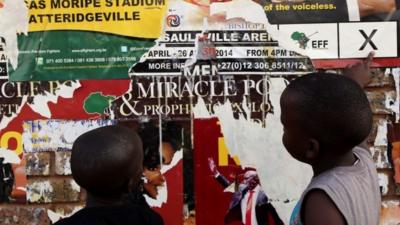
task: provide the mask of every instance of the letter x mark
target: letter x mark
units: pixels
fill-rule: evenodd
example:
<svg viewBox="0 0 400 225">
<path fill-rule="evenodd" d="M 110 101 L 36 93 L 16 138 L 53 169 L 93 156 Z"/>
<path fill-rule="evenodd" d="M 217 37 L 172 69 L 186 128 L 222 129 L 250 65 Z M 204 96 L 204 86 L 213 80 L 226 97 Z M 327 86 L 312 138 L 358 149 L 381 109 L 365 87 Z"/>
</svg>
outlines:
<svg viewBox="0 0 400 225">
<path fill-rule="evenodd" d="M 359 50 L 364 50 L 368 43 L 369 43 L 374 50 L 378 50 L 378 49 L 374 43 L 372 41 L 373 36 L 375 35 L 378 30 L 376 29 L 375 28 L 369 36 L 367 36 L 367 34 L 363 31 L 365 30 L 359 30 L 359 31 L 365 39 L 365 41 L 362 46 L 361 46 Z"/>
</svg>

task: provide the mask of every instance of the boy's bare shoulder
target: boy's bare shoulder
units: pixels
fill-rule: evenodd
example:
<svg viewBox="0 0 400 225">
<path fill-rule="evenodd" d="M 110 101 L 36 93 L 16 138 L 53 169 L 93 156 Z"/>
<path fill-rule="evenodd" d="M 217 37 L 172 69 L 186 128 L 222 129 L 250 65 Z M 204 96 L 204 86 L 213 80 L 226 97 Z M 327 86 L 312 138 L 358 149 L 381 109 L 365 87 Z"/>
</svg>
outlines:
<svg viewBox="0 0 400 225">
<path fill-rule="evenodd" d="M 304 221 L 304 225 L 347 225 L 346 220 L 330 197 L 321 189 L 316 189 L 307 193 L 304 199 L 303 214 Z"/>
</svg>

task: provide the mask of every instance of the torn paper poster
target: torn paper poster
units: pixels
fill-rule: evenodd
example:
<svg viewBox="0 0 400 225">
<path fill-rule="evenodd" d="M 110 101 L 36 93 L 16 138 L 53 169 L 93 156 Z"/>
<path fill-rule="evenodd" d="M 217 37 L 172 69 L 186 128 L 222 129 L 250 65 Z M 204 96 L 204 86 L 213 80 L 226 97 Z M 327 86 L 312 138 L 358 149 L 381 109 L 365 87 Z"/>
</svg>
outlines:
<svg viewBox="0 0 400 225">
<path fill-rule="evenodd" d="M 226 20 L 237 19 L 242 19 L 248 22 L 258 24 L 264 24 L 268 21 L 266 16 L 265 11 L 261 5 L 252 0 L 234 0 L 230 1 L 221 1 L 223 2 L 215 1 L 211 1 L 210 8 L 210 13 L 213 17 L 217 14 L 221 14 L 226 17 Z"/>
<path fill-rule="evenodd" d="M 388 152 L 388 147 L 386 146 L 374 146 L 369 148 L 372 155 L 375 166 L 380 169 L 391 168 L 392 166 L 390 162 L 389 163 Z"/>
<path fill-rule="evenodd" d="M 10 117 L 4 116 L 0 124 L 0 147 L 15 151 L 21 158 L 26 155 L 32 155 L 33 157 L 26 160 L 31 160 L 27 165 L 25 159 L 18 165 L 12 165 L 15 178 L 14 183 L 14 188 L 11 194 L 10 201 L 15 202 L 22 203 L 26 202 L 26 186 L 27 182 L 26 173 L 35 176 L 42 176 L 50 172 L 50 168 L 54 168 L 56 174 L 64 174 L 70 172 L 69 164 L 64 164 L 70 161 L 63 156 L 61 161 L 56 152 L 56 164 L 49 166 L 49 161 L 43 158 L 39 159 L 39 165 L 44 167 L 35 167 L 34 163 L 38 162 L 35 156 L 41 157 L 42 154 L 33 153 L 27 154 L 23 154 L 23 139 L 22 137 L 23 129 L 22 125 L 24 121 L 43 117 L 34 112 L 29 106 L 24 103 L 28 102 L 32 103 L 35 96 L 47 93 L 51 96 L 56 95 L 56 91 L 61 86 L 70 84 L 70 81 L 11 82 L 5 81 L 0 84 L 0 101 L 8 110 L 8 105 L 16 105 L 18 110 Z M 83 101 L 86 96 L 95 91 L 101 90 L 108 95 L 119 95 L 124 92 L 129 88 L 130 80 L 100 80 L 96 81 L 92 80 L 82 81 L 83 88 L 74 93 L 74 98 L 59 98 L 57 104 L 52 103 L 48 104 L 51 112 L 51 116 L 57 118 L 81 119 L 90 117 L 83 111 Z M 53 134 L 53 131 L 48 132 Z"/>
<path fill-rule="evenodd" d="M 77 202 L 79 199 L 81 189 L 79 185 L 72 179 L 68 178 L 62 179 L 47 180 L 43 179 L 32 179 L 28 180 L 27 189 L 27 198 L 28 202 L 33 203 L 41 203 L 64 202 Z"/>
<path fill-rule="evenodd" d="M 264 189 L 272 199 L 280 200 L 281 206 L 276 205 L 278 213 L 283 217 L 284 221 L 288 221 L 292 210 L 298 199 L 312 177 L 312 171 L 310 166 L 299 162 L 292 157 L 285 149 L 282 143 L 283 129 L 280 119 L 280 113 L 279 100 L 282 92 L 286 85 L 283 79 L 278 78 L 276 79 L 271 79 L 270 101 L 274 107 L 274 114 L 267 115 L 266 128 L 261 127 L 261 125 L 253 122 L 248 118 L 242 116 L 236 121 L 232 116 L 232 110 L 229 104 L 223 105 L 215 110 L 215 115 L 218 116 L 228 149 L 232 155 L 237 155 L 243 165 L 251 164 L 256 166 L 258 169 L 262 185 Z M 265 168 L 265 161 L 275 162 L 270 165 L 268 169 Z M 258 154 L 248 154 L 249 149 Z M 289 204 L 284 202 L 289 199 Z"/>
<path fill-rule="evenodd" d="M 168 1 L 163 0 L 143 1 L 132 2 L 124 1 L 118 2 L 102 0 L 87 2 L 52 1 L 36 1 L 6 0 L 0 11 L 1 20 L 0 25 L 0 36 L 10 36 L 15 39 L 6 42 L 7 48 L 12 47 L 13 52 L 7 52 L 7 56 L 14 65 L 9 70 L 10 80 L 15 81 L 40 80 L 64 80 L 87 79 L 127 78 L 127 69 L 140 58 L 142 54 L 154 45 L 153 39 L 159 38 Z M 16 32 L 23 31 L 26 35 L 17 37 Z M 24 60 L 24 64 L 17 64 L 16 59 Z M 18 11 L 9 8 L 13 6 L 19 6 Z M 22 19 L 24 27 L 20 28 Z"/>
<path fill-rule="evenodd" d="M 312 176 L 312 171 L 310 166 L 299 162 L 291 157 L 284 148 L 281 141 L 283 130 L 280 120 L 279 98 L 283 90 L 286 86 L 284 79 L 280 78 L 272 78 L 270 82 L 271 89 L 269 93 L 271 103 L 274 108 L 274 113 L 267 115 L 266 125 L 265 129 L 260 123 L 253 122 L 250 117 L 240 113 L 238 120 L 233 117 L 232 105 L 228 101 L 224 104 L 214 107 L 214 116 L 218 117 L 225 143 L 231 157 L 237 157 L 242 167 L 249 166 L 255 167 L 258 171 L 262 186 L 271 201 L 274 201 L 274 206 L 281 217 L 283 221 L 289 221 L 290 214 Z M 272 162 L 266 167 L 266 162 Z"/>
<path fill-rule="evenodd" d="M 394 102 L 392 103 L 394 104 L 389 105 L 392 111 L 395 112 L 396 118 L 396 122 L 399 122 L 400 118 L 400 68 L 393 68 L 391 71 L 392 74 L 394 79 L 396 91 L 396 97 Z M 387 69 L 385 72 L 385 74 L 391 70 Z M 390 101 L 389 104 L 391 103 Z"/>
<path fill-rule="evenodd" d="M 19 51 L 18 46 L 17 35 L 22 34 L 27 35 L 28 29 L 28 9 L 25 1 L 21 0 L 5 0 L 3 3 L 3 7 L 0 7 L 0 38 L 4 48 L 4 51 L 11 65 L 15 69 L 18 65 L 18 59 Z"/>
<path fill-rule="evenodd" d="M 316 0 L 311 2 L 303 0 L 274 0 L 272 1 L 267 1 L 262 4 L 263 8 L 271 24 L 286 24 L 309 23 L 320 23 L 337 22 L 360 21 L 360 9 L 357 0 Z"/>
<path fill-rule="evenodd" d="M 57 175 L 70 175 L 72 174 L 70 162 L 71 154 L 71 152 L 56 152 L 55 155 L 55 171 Z"/>
<path fill-rule="evenodd" d="M 282 219 L 276 210 L 275 203 L 259 182 L 258 171 L 253 167 L 248 166 L 244 167 L 240 166 L 234 157 L 230 157 L 224 142 L 224 138 L 221 134 L 221 129 L 216 118 L 206 119 L 194 119 L 194 131 L 195 153 L 194 151 L 195 174 L 196 206 L 196 211 L 197 223 L 204 224 L 228 224 L 236 222 L 243 222 L 244 218 L 239 209 L 241 203 L 250 190 L 254 191 L 255 215 L 259 224 L 266 224 L 266 218 L 270 218 L 267 224 L 283 224 Z M 253 153 L 248 148 L 248 155 Z"/>
<path fill-rule="evenodd" d="M 4 38 L 0 36 L 0 79 L 8 79 L 8 63 L 9 63 L 5 49 L 5 40 Z"/>
<path fill-rule="evenodd" d="M 395 59 L 398 55 L 397 50 L 387 46 L 398 46 L 397 37 L 395 33 L 396 29 L 396 22 L 366 23 L 334 23 L 326 24 L 322 23 L 316 24 L 290 24 L 280 25 L 278 30 L 271 26 L 267 27 L 268 32 L 274 39 L 279 41 L 280 45 L 285 48 L 303 55 L 306 55 L 315 60 L 320 59 L 331 59 L 333 64 L 341 59 L 360 58 L 366 58 L 370 51 L 375 51 L 375 58 L 391 57 Z M 365 43 L 365 37 L 372 34 L 375 37 L 372 48 L 369 42 Z M 337 63 L 336 68 L 340 68 L 343 64 Z M 388 33 L 393 33 L 394 36 L 390 35 L 388 38 Z M 397 63 L 393 62 L 395 66 Z"/>
<path fill-rule="evenodd" d="M 11 82 L 6 79 L 0 79 L 0 129 L 5 128 L 19 113 L 23 106 L 27 103 L 30 105 L 33 110 L 46 117 L 50 117 L 51 115 L 48 105 L 49 102 L 56 103 L 59 97 L 67 98 L 71 98 L 74 90 L 81 85 L 75 81 L 45 81 L 39 82 L 35 81 L 25 82 Z"/>
<path fill-rule="evenodd" d="M 33 101 L 29 105 L 34 112 L 36 112 L 42 116 L 47 118 L 51 118 L 51 112 L 48 106 L 49 103 L 57 103 L 57 102 L 60 97 L 65 98 L 72 98 L 75 90 L 82 86 L 81 85 L 78 81 L 72 81 L 70 82 L 66 82 L 61 85 L 52 93 L 45 91 L 45 93 L 34 96 Z"/>
<path fill-rule="evenodd" d="M 267 26 L 266 28 L 269 34 L 275 39 L 279 41 L 280 45 L 288 50 L 294 51 L 300 54 L 309 56 L 313 61 L 315 66 L 319 68 L 342 68 L 349 64 L 356 62 L 355 60 L 350 61 L 347 59 L 365 58 L 369 52 L 374 51 L 376 58 L 386 58 L 375 62 L 379 65 L 394 66 L 399 65 L 399 60 L 396 59 L 398 55 L 397 50 L 389 46 L 399 46 L 396 30 L 396 21 L 400 12 L 394 5 L 390 5 L 383 1 L 374 1 L 366 3 L 361 1 L 351 0 L 344 1 L 340 0 L 326 1 L 322 0 L 310 2 L 302 0 L 296 1 L 284 0 L 282 1 L 266 1 L 263 5 L 266 14 L 268 18 L 269 23 L 274 25 L 278 24 L 280 26 Z M 391 60 L 386 59 L 391 56 Z M 390 33 L 394 35 L 386 35 Z M 328 60 L 323 61 L 319 59 Z"/>
<path fill-rule="evenodd" d="M 374 146 L 386 146 L 388 145 L 387 132 L 387 121 L 382 119 L 378 121 L 378 123 L 377 134 L 374 142 Z"/>
<path fill-rule="evenodd" d="M 75 121 L 65 120 L 36 120 L 34 121 L 28 121 L 24 122 L 23 126 L 24 130 L 23 134 L 24 152 L 28 153 L 30 152 L 53 151 L 71 151 L 73 143 L 77 137 L 86 132 L 102 126 L 112 125 L 116 122 L 112 120 L 79 120 Z"/>
<path fill-rule="evenodd" d="M 388 194 L 389 188 L 389 179 L 388 175 L 383 173 L 379 173 L 378 175 L 378 179 L 381 192 L 382 196 L 384 196 Z"/>
<path fill-rule="evenodd" d="M 192 183 L 193 176 L 186 176 L 186 174 L 193 174 L 193 165 L 186 161 L 189 158 L 183 158 L 183 155 L 189 153 L 190 158 L 192 150 L 190 125 L 191 123 L 189 119 L 183 120 L 166 120 L 159 118 L 147 119 L 143 117 L 138 117 L 135 119 L 126 119 L 118 121 L 118 125 L 126 126 L 135 129 L 141 138 L 143 143 L 144 156 L 143 169 L 143 180 L 144 196 L 148 204 L 157 210 L 163 218 L 166 224 L 182 224 L 182 210 L 185 205 L 193 209 L 194 200 L 193 191 L 188 184 Z M 185 165 L 185 170 L 182 169 Z"/>
<path fill-rule="evenodd" d="M 196 119 L 209 119 L 214 117 L 210 114 L 210 113 L 206 106 L 205 102 L 204 102 L 203 98 L 198 98 L 198 100 L 197 104 L 193 107 L 192 111 L 193 113 L 196 117 Z"/>
<path fill-rule="evenodd" d="M 374 3 L 375 12 L 371 10 L 371 5 L 361 5 L 355 0 L 342 1 L 337 0 L 327 1 L 322 0 L 311 2 L 301 0 L 297 1 L 284 0 L 280 1 L 266 1 L 262 2 L 247 0 L 236 0 L 232 1 L 210 1 L 210 14 L 215 18 L 240 21 L 245 21 L 264 25 L 266 30 L 273 39 L 278 41 L 281 48 L 307 56 L 314 60 L 316 66 L 323 68 L 323 66 L 338 68 L 344 67 L 351 62 L 344 60 L 345 59 L 366 57 L 370 51 L 375 51 L 375 57 L 392 57 L 392 61 L 380 62 L 378 63 L 386 63 L 391 66 L 399 64 L 397 50 L 390 47 L 398 45 L 396 29 L 396 21 L 387 22 L 391 16 L 395 21 L 397 17 L 393 15 L 394 8 L 382 3 Z M 360 21 L 360 15 L 364 21 L 377 20 L 382 22 L 347 23 L 351 21 Z M 387 17 L 374 15 L 382 12 L 386 12 Z M 388 33 L 394 34 L 388 37 Z M 328 61 L 319 60 L 323 59 Z"/>
<path fill-rule="evenodd" d="M 204 1 L 200 1 L 198 2 L 194 1 L 180 0 L 169 0 L 168 5 L 168 9 L 164 21 L 164 30 L 203 30 L 203 24 L 204 18 L 208 18 L 210 13 L 209 12 L 209 3 Z"/>
<path fill-rule="evenodd" d="M 368 87 L 372 87 L 376 88 L 383 87 L 393 87 L 395 84 L 394 76 L 393 78 L 392 68 L 373 68 L 375 69 L 371 69 L 371 81 L 368 85 Z"/>
<path fill-rule="evenodd" d="M 140 62 L 134 65 L 128 73 L 132 76 L 155 75 L 184 75 L 188 76 L 209 75 L 215 75 L 216 71 L 213 67 L 201 65 L 205 64 L 204 59 L 196 58 L 199 51 L 203 54 L 213 55 L 214 68 L 218 68 L 218 75 L 245 75 L 265 73 L 280 75 L 291 74 L 312 71 L 313 67 L 310 60 L 306 57 L 301 56 L 294 52 L 278 47 L 278 42 L 274 41 L 266 31 L 258 28 L 247 30 L 238 30 L 233 28 L 224 30 L 208 30 L 207 38 L 216 45 L 212 49 L 195 43 L 202 43 L 197 40 L 205 36 L 199 31 L 166 31 L 163 39 L 154 47 L 145 54 Z M 188 60 L 193 62 L 193 58 L 201 64 L 188 69 L 188 64 L 191 65 L 194 63 L 187 63 Z"/>
<path fill-rule="evenodd" d="M 152 207 L 156 207 L 160 208 L 165 204 L 167 203 L 168 199 L 168 191 L 170 192 L 174 192 L 177 190 L 173 190 L 170 188 L 168 189 L 168 183 L 166 182 L 162 185 L 157 187 L 157 194 L 156 198 L 150 197 L 148 194 L 144 195 L 147 203 Z M 162 175 L 166 173 L 171 169 L 176 166 L 181 161 L 183 156 L 183 151 L 178 151 L 180 152 L 175 153 L 171 162 L 169 165 L 164 165 L 161 167 L 161 171 L 160 171 Z"/>
<path fill-rule="evenodd" d="M 8 149 L 2 148 L 0 148 L 0 160 L 1 158 L 3 159 L 2 163 L 4 164 L 8 163 L 13 164 L 17 164 L 21 163 L 21 159 L 19 157 L 15 152 Z"/>
<path fill-rule="evenodd" d="M 168 199 L 168 191 L 170 192 L 174 192 L 177 190 L 173 190 L 170 188 L 168 189 L 168 183 L 166 182 L 160 186 L 157 187 L 157 193 L 156 198 L 150 197 L 148 194 L 144 195 L 147 203 L 152 207 L 156 207 L 160 208 L 165 204 L 167 203 Z M 169 165 L 164 165 L 161 167 L 161 171 L 160 171 L 162 175 L 166 173 L 171 169 L 177 165 L 182 159 L 183 154 L 182 151 L 178 151 L 180 152 L 175 153 L 171 162 Z"/>
<path fill-rule="evenodd" d="M 21 110 L 23 105 L 28 101 L 28 97 L 26 96 L 24 96 L 20 99 L 16 101 L 18 102 L 9 104 L 8 103 L 4 104 L 5 103 L 0 103 L 2 105 L 11 110 L 6 113 L 10 112 L 11 113 L 7 115 L 3 114 L 0 114 L 0 130 L 2 130 L 7 127 L 10 122 L 17 117 Z M 2 98 L 0 101 L 3 102 Z"/>
<path fill-rule="evenodd" d="M 71 216 L 77 212 L 84 207 L 82 207 L 82 206 L 80 207 L 75 207 L 72 212 L 64 214 L 65 213 L 57 212 L 53 211 L 49 209 L 47 210 L 47 214 L 52 223 L 53 224 L 60 220 L 64 218 L 70 217 Z"/>
<path fill-rule="evenodd" d="M 165 180 L 162 179 L 163 175 L 178 165 L 183 160 L 183 150 L 192 148 L 187 138 L 190 137 L 190 131 L 186 128 L 190 124 L 190 120 L 180 121 L 164 120 L 160 119 L 142 120 L 124 120 L 118 121 L 118 124 L 129 127 L 134 128 L 142 139 L 144 151 L 144 172 L 145 176 L 144 181 L 147 192 L 147 196 L 151 206 L 161 207 L 161 205 L 167 201 L 167 190 L 165 187 Z M 153 186 L 157 188 L 157 190 L 153 189 Z M 161 181 L 158 184 L 157 181 Z M 149 185 L 153 182 L 153 185 Z"/>
<path fill-rule="evenodd" d="M 50 181 L 39 181 L 41 182 L 36 182 L 27 186 L 27 200 L 30 202 L 51 202 L 51 193 L 54 192 L 54 189 Z"/>
<path fill-rule="evenodd" d="M 267 112 L 271 110 L 271 105 L 266 101 L 268 93 L 266 88 L 269 84 L 267 77 L 262 75 L 254 75 L 250 76 L 197 76 L 193 77 L 179 76 L 171 76 L 135 77 L 130 91 L 114 101 L 108 111 L 113 112 L 113 119 L 119 119 L 136 118 L 141 116 L 151 118 L 156 118 L 160 115 L 171 118 L 190 118 L 193 106 L 196 104 L 198 99 L 202 99 L 205 103 L 204 107 L 211 112 L 218 103 L 222 103 L 229 99 L 233 106 L 235 115 L 243 110 L 242 102 L 244 97 L 247 99 L 247 106 L 250 110 L 249 114 L 254 118 L 261 120 Z"/>
<path fill-rule="evenodd" d="M 166 25 L 162 36 L 157 40 L 157 44 L 144 54 L 138 63 L 134 64 L 129 71 L 130 76 L 155 75 L 185 75 L 189 76 L 204 75 L 215 75 L 215 70 L 209 66 L 198 65 L 188 69 L 189 65 L 209 59 L 213 59 L 214 65 L 220 75 L 248 75 L 257 73 L 289 74 L 310 71 L 314 69 L 308 58 L 282 48 L 276 39 L 272 39 L 266 30 L 269 25 L 261 5 L 250 0 L 239 0 L 224 2 L 211 2 L 211 5 L 206 2 L 199 3 L 195 1 L 173 0 L 166 16 Z M 225 11 L 229 8 L 238 13 L 235 18 L 232 13 L 227 17 Z M 201 73 L 201 71 L 209 71 Z"/>
<path fill-rule="evenodd" d="M 50 170 L 51 158 L 50 154 L 43 152 L 39 152 L 41 153 L 26 153 L 25 152 L 24 157 L 26 161 L 25 171 L 27 176 L 49 176 L 50 174 Z"/>
</svg>

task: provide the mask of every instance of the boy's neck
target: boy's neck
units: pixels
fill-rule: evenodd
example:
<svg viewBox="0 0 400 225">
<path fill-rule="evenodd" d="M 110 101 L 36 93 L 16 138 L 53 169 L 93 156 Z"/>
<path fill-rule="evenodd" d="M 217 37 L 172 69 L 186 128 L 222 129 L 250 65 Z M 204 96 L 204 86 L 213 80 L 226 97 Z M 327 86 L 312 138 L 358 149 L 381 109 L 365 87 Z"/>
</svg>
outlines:
<svg viewBox="0 0 400 225">
<path fill-rule="evenodd" d="M 123 198 L 120 196 L 106 196 L 108 197 L 94 195 L 88 192 L 87 191 L 86 206 L 87 207 L 100 207 L 105 206 L 120 205 L 124 203 Z"/>
<path fill-rule="evenodd" d="M 314 163 L 312 166 L 314 174 L 314 178 L 315 177 L 324 172 L 328 170 L 332 169 L 336 167 L 341 167 L 350 166 L 354 165 L 354 164 L 356 160 L 357 159 L 352 150 L 350 150 L 345 153 L 340 155 L 330 154 L 323 154 L 318 160 L 318 162 Z M 325 151 L 328 152 L 330 151 Z"/>
</svg>

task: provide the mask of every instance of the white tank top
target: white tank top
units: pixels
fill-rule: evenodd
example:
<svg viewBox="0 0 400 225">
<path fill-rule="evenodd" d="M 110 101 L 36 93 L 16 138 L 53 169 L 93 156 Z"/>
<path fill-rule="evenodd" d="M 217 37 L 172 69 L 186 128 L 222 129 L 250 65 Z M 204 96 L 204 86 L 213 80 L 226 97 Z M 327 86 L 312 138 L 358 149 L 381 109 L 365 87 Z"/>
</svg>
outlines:
<svg viewBox="0 0 400 225">
<path fill-rule="evenodd" d="M 336 205 L 344 217 L 348 225 L 378 225 L 379 223 L 381 203 L 381 197 L 379 188 L 377 172 L 370 153 L 366 150 L 359 147 L 354 147 L 353 152 L 359 160 L 354 166 L 337 167 L 322 173 L 313 179 L 303 194 L 299 202 L 295 208 L 292 214 L 290 225 L 302 225 L 300 215 L 302 202 L 304 197 L 310 191 L 314 189 L 321 189 L 327 194 Z"/>
</svg>

